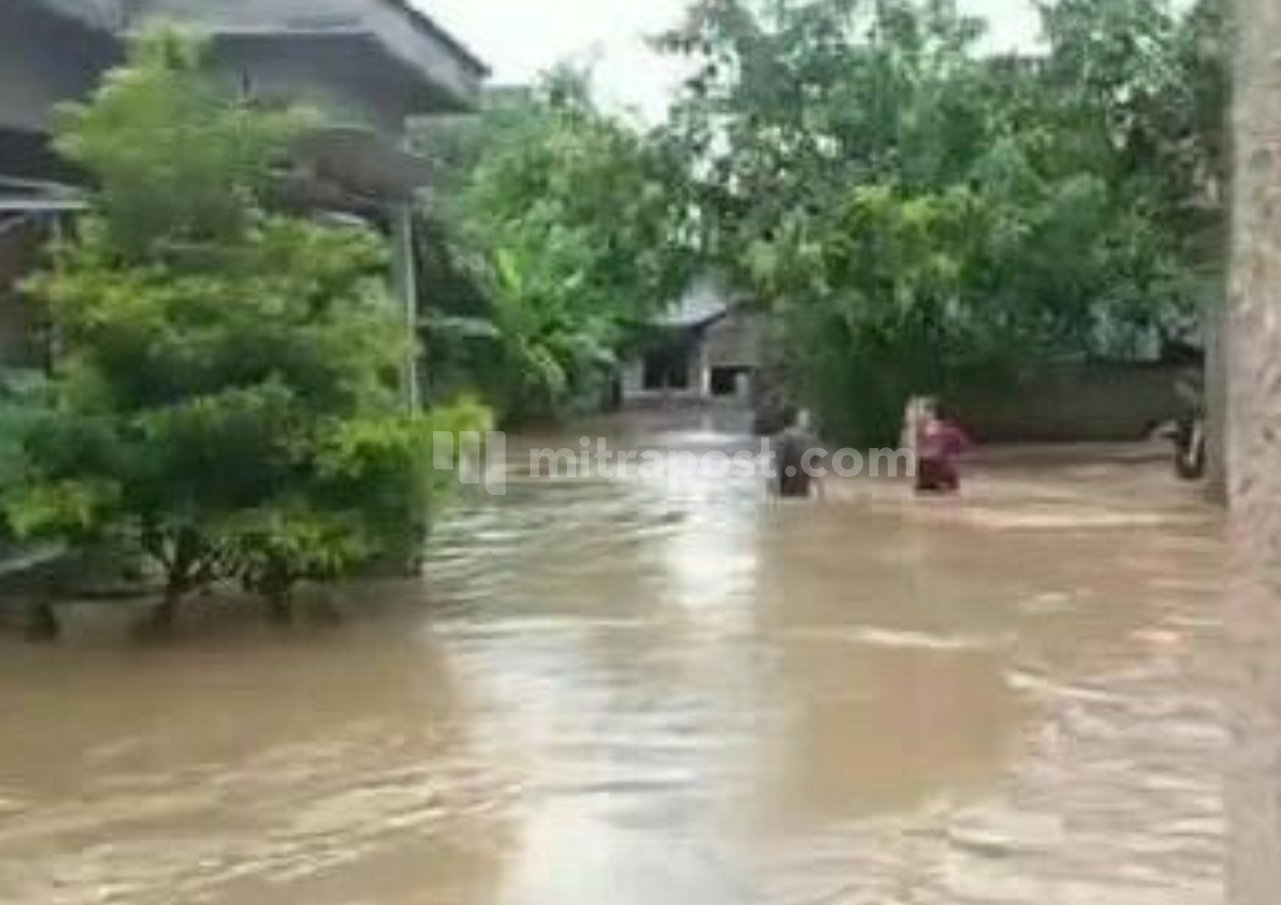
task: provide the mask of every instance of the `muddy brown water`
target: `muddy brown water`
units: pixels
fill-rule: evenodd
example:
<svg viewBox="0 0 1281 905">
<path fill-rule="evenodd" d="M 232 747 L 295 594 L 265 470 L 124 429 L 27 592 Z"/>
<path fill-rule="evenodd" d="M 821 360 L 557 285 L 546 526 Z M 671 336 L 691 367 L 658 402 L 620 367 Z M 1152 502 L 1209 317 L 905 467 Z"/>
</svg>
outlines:
<svg viewBox="0 0 1281 905">
<path fill-rule="evenodd" d="M 261 905 L 1021 905 L 1209 905 L 1222 901 L 1219 762 L 1225 743 L 1214 685 L 1221 663 L 1217 593 L 1223 556 L 1217 517 L 1158 465 L 1010 462 L 979 470 L 962 500 L 915 502 L 894 482 L 834 482 L 822 504 L 774 503 L 754 478 L 548 481 L 525 473 L 517 443 L 507 496 L 466 495 L 438 534 L 425 583 L 362 589 L 358 615 L 340 630 L 275 633 L 250 619 L 215 620 L 166 647 L 140 649 L 86 618 L 57 649 L 0 645 L 0 904 Z M 739 444 L 717 423 L 632 423 L 609 426 L 619 441 L 705 449 Z"/>
</svg>

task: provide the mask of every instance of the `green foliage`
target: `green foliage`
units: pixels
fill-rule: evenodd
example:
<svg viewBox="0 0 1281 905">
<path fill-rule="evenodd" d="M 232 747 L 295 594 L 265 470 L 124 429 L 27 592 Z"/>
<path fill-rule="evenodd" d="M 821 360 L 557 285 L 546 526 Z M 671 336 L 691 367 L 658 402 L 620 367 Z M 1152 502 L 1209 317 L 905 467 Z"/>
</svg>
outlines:
<svg viewBox="0 0 1281 905">
<path fill-rule="evenodd" d="M 288 159 L 289 144 L 306 115 L 258 108 L 224 94 L 206 72 L 201 45 L 168 30 L 140 37 L 125 68 L 112 74 L 88 104 L 67 109 L 57 140 L 61 151 L 92 174 L 99 189 L 74 238 L 53 248 L 51 265 L 29 287 L 47 306 L 61 346 L 50 408 L 22 432 L 21 474 L 4 499 L 12 522 L 25 536 L 58 538 L 80 547 L 108 544 L 146 556 L 165 574 L 167 616 L 181 597 L 214 581 L 235 579 L 279 602 L 301 580 L 331 580 L 388 561 L 410 562 L 418 556 L 431 513 L 431 419 L 407 416 L 398 382 L 409 345 L 386 283 L 388 255 L 384 240 L 369 228 L 320 224 L 271 212 L 273 176 Z"/>
<path fill-rule="evenodd" d="M 1033 58 L 992 58 L 977 51 L 983 23 L 957 14 L 954 3 L 921 0 L 704 0 L 694 4 L 685 27 L 663 38 L 665 48 L 690 59 L 696 70 L 668 125 L 671 137 L 684 148 L 707 256 L 751 293 L 773 321 L 781 370 L 797 395 L 820 412 L 828 428 L 848 439 L 882 443 L 891 439 L 907 394 L 945 390 L 949 376 L 962 368 L 1002 369 L 1051 357 L 1135 356 L 1188 333 L 1197 321 L 1198 279 L 1217 262 L 1206 254 L 1221 233 L 1223 152 L 1214 111 L 1224 92 L 1221 22 L 1214 0 L 1206 0 L 1189 16 L 1178 15 L 1166 0 L 1068 0 L 1045 7 L 1047 53 Z"/>
<path fill-rule="evenodd" d="M 274 166 L 284 163 L 289 141 L 316 119 L 302 110 L 269 110 L 234 102 L 205 69 L 206 44 L 189 33 L 160 29 L 133 43 L 129 64 L 108 74 L 89 104 L 68 104 L 61 110 L 55 146 L 63 156 L 92 172 L 99 190 L 100 211 L 107 222 L 116 253 L 147 261 L 163 252 L 239 239 L 252 226 L 255 207 L 272 180 Z"/>
<path fill-rule="evenodd" d="M 43 409 L 46 388 L 41 374 L 13 369 L 0 369 L 0 499 L 21 480 L 24 459 L 22 445 L 22 439 L 35 419 L 39 417 Z M 0 553 L 13 538 L 14 531 L 4 510 L 0 506 Z"/>
<path fill-rule="evenodd" d="M 45 390 L 43 378 L 39 373 L 0 368 L 0 489 L 9 486 L 21 465 L 22 457 L 20 439 L 27 426 L 41 409 Z"/>
<path fill-rule="evenodd" d="M 479 385 L 508 417 L 547 416 L 596 400 L 616 363 L 616 353 L 631 331 L 681 289 L 684 208 L 672 190 L 680 185 L 678 161 L 660 141 L 598 111 L 591 103 L 586 79 L 570 70 L 554 72 L 535 93 L 497 103 L 474 122 L 430 130 L 421 138 L 433 154 L 447 161 L 443 213 L 455 255 L 486 306 L 470 313 L 487 321 L 492 331 L 469 331 L 482 350 L 473 372 Z"/>
</svg>

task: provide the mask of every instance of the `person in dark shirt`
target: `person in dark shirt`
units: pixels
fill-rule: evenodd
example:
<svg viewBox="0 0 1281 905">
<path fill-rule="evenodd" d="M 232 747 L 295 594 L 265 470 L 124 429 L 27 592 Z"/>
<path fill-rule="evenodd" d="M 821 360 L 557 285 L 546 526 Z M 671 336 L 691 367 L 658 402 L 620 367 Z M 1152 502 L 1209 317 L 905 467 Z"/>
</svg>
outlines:
<svg viewBox="0 0 1281 905">
<path fill-rule="evenodd" d="M 807 454 L 817 446 L 817 440 L 812 427 L 812 419 L 808 411 L 802 410 L 797 415 L 792 425 L 782 432 L 779 438 L 776 466 L 779 496 L 786 498 L 807 498 L 811 496 L 813 476 L 806 472 Z"/>
</svg>

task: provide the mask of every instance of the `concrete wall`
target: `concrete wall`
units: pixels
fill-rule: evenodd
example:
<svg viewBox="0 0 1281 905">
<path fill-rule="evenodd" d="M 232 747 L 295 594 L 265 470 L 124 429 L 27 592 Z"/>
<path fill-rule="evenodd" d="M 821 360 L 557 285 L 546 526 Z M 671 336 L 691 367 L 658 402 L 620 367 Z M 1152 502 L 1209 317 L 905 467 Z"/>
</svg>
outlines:
<svg viewBox="0 0 1281 905">
<path fill-rule="evenodd" d="M 1229 898 L 1233 905 L 1274 905 L 1281 889 L 1281 681 L 1281 316 L 1281 102 L 1281 5 L 1275 0 L 1237 0 L 1237 76 L 1235 85 L 1233 258 L 1229 334 L 1229 476 L 1232 512 L 1232 561 L 1225 577 L 1231 592 L 1226 610 L 1233 665 L 1223 698 L 1231 721 L 1232 744 L 1225 761 L 1231 834 Z"/>
<path fill-rule="evenodd" d="M 757 368 L 760 363 L 760 325 L 758 317 L 739 307 L 708 327 L 704 339 L 706 347 L 706 365 L 711 368 Z"/>
<path fill-rule="evenodd" d="M 625 362 L 620 373 L 621 388 L 624 399 L 630 399 L 642 396 L 645 392 L 645 365 L 643 360 L 637 358 Z"/>
<path fill-rule="evenodd" d="M 19 0 L 0 0 L 0 128 L 31 132 L 47 132 L 54 106 L 59 102 L 82 97 L 93 88 L 102 70 L 117 60 L 115 44 L 106 36 L 67 18 L 45 11 L 40 4 Z"/>
<path fill-rule="evenodd" d="M 1114 364 L 1075 364 L 1050 367 L 997 380 L 990 377 L 961 378 L 945 400 L 979 441 L 991 442 L 1018 441 L 1036 442 L 1124 441 L 1145 439 L 1154 427 L 1185 413 L 1187 405 L 1178 392 L 1178 383 L 1185 370 L 1173 366 Z"/>
</svg>

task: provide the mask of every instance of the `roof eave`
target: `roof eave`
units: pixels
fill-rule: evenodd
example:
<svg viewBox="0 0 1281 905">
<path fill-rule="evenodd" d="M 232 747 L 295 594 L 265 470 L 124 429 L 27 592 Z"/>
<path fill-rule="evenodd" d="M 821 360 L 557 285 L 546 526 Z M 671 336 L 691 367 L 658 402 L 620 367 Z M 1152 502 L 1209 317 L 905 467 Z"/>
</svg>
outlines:
<svg viewBox="0 0 1281 905">
<path fill-rule="evenodd" d="M 399 8 L 419 27 L 453 51 L 464 65 L 470 68 L 477 79 L 486 79 L 492 75 L 492 69 L 471 48 L 444 28 L 431 16 L 408 0 L 386 0 Z"/>
<path fill-rule="evenodd" d="M 464 85 L 452 84 L 446 79 L 441 78 L 423 63 L 401 52 L 375 30 L 366 27 L 309 29 L 274 27 L 220 28 L 211 31 L 215 42 L 231 45 L 250 42 L 346 42 L 360 46 L 381 58 L 383 64 L 394 67 L 406 76 L 406 83 L 414 86 L 411 93 L 419 109 L 411 111 L 409 115 L 421 115 L 439 112 L 458 112 L 473 109 L 478 101 L 479 81 L 471 91 Z"/>
</svg>

